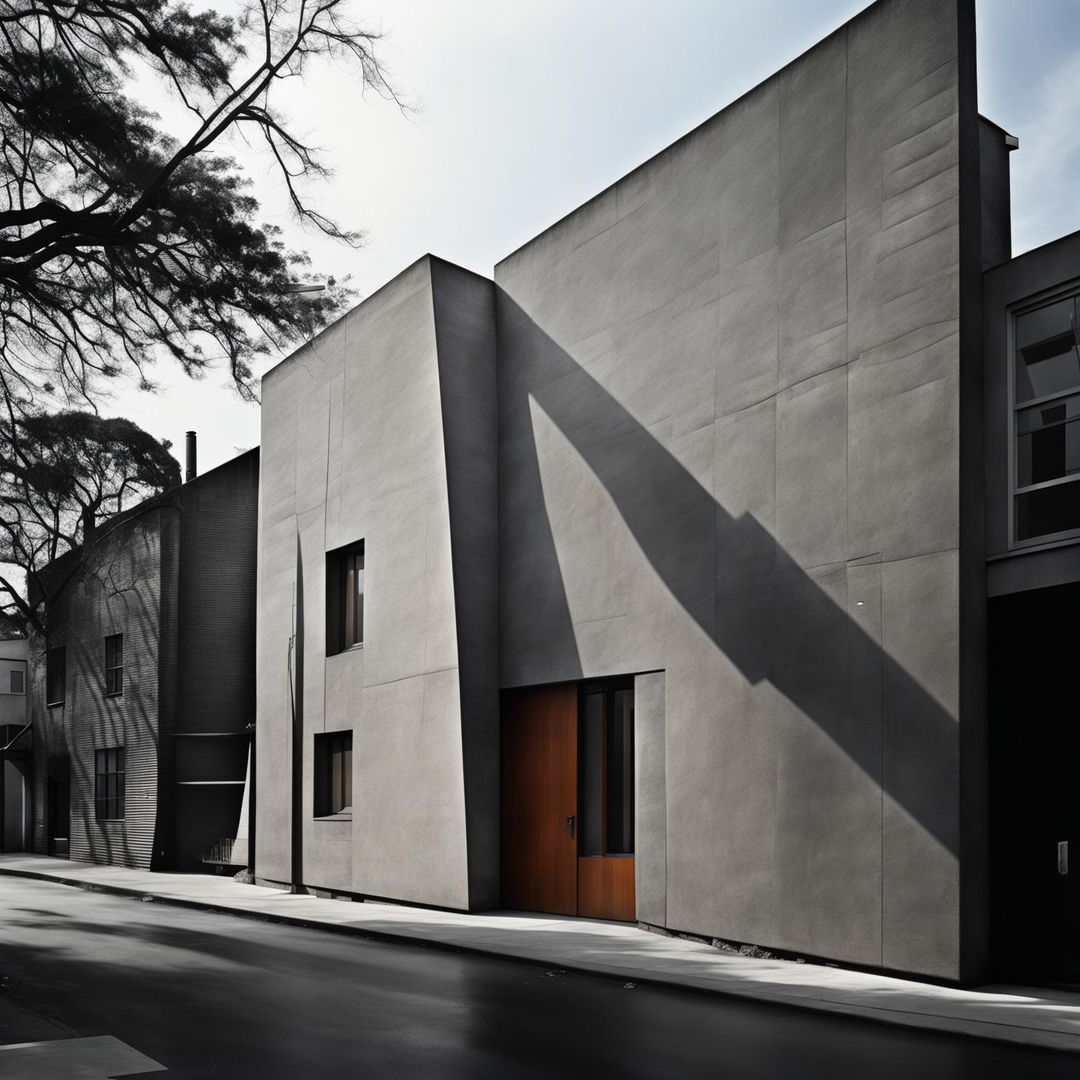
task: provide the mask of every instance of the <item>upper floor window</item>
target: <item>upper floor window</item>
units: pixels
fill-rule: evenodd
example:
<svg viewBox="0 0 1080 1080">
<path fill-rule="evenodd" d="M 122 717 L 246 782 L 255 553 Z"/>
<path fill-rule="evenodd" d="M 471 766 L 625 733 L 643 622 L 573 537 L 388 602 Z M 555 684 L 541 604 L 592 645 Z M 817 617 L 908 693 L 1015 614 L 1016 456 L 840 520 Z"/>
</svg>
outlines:
<svg viewBox="0 0 1080 1080">
<path fill-rule="evenodd" d="M 1017 541 L 1055 537 L 1080 529 L 1080 352 L 1076 334 L 1080 321 L 1080 296 L 1064 298 L 1015 317 L 1014 397 L 1015 469 L 1015 536 Z"/>
<path fill-rule="evenodd" d="M 58 646 L 48 650 L 46 656 L 46 704 L 50 706 L 62 705 L 65 701 L 66 691 L 66 650 L 64 646 Z"/>
<path fill-rule="evenodd" d="M 109 696 L 121 695 L 123 691 L 123 634 L 117 634 L 105 637 L 105 659 L 104 664 L 105 686 L 105 693 Z"/>
<path fill-rule="evenodd" d="M 9 693 L 16 695 L 25 695 L 25 673 L 22 669 L 9 669 Z"/>
<path fill-rule="evenodd" d="M 364 541 L 328 553 L 326 571 L 327 605 L 327 628 L 326 649 L 328 656 L 362 644 L 364 639 L 364 602 L 365 582 Z"/>
</svg>

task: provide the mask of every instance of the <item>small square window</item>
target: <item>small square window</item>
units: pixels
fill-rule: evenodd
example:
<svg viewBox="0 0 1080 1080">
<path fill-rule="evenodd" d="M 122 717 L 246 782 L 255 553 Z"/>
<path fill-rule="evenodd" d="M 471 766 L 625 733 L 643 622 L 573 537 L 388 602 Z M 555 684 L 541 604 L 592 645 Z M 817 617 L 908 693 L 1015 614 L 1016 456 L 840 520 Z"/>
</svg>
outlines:
<svg viewBox="0 0 1080 1080">
<path fill-rule="evenodd" d="M 315 763 L 314 816 L 319 817 L 352 813 L 352 731 L 341 731 L 315 735 Z"/>
<path fill-rule="evenodd" d="M 98 820 L 119 820 L 125 817 L 125 752 L 123 746 L 95 750 L 95 815 Z"/>
<path fill-rule="evenodd" d="M 332 655 L 363 644 L 364 638 L 365 555 L 364 541 L 327 553 L 326 577 L 327 599 L 327 635 L 326 639 L 327 655 Z"/>
<path fill-rule="evenodd" d="M 25 671 L 14 669 L 9 670 L 9 693 L 17 695 L 21 695 L 25 694 Z"/>
<path fill-rule="evenodd" d="M 105 637 L 105 662 L 104 666 L 105 684 L 105 692 L 107 696 L 115 696 L 123 694 L 123 634 L 117 634 Z"/>
<path fill-rule="evenodd" d="M 46 705 L 51 706 L 58 706 L 64 704 L 66 695 L 66 650 L 64 646 L 48 649 L 46 656 Z"/>
</svg>

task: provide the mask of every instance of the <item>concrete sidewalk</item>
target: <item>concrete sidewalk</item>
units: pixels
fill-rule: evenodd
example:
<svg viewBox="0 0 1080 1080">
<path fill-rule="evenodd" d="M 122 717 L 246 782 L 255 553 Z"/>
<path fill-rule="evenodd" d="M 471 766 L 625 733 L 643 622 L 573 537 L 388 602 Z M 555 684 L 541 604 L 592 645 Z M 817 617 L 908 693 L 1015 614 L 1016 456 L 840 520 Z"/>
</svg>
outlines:
<svg viewBox="0 0 1080 1080">
<path fill-rule="evenodd" d="M 238 883 L 227 877 L 149 872 L 21 854 L 0 854 L 0 872 L 185 906 L 343 932 L 413 941 L 538 962 L 552 967 L 600 973 L 631 981 L 650 981 L 904 1025 L 1080 1053 L 1080 994 L 1002 985 L 962 990 L 815 964 L 753 958 L 725 953 L 705 944 L 646 932 L 629 925 L 557 916 L 494 912 L 464 914 L 380 903 L 350 903 Z"/>
</svg>

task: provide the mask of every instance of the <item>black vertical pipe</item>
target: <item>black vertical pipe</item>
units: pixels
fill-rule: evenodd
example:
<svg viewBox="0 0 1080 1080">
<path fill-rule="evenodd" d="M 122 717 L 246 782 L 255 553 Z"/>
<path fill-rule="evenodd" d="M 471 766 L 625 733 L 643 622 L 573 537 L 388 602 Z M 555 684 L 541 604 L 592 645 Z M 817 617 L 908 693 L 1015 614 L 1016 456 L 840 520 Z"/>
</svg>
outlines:
<svg viewBox="0 0 1080 1080">
<path fill-rule="evenodd" d="M 247 868 L 251 876 L 251 882 L 255 883 L 256 805 L 256 769 L 257 765 L 256 756 L 256 730 L 254 722 L 248 725 L 250 735 L 248 807 L 249 814 L 247 835 L 248 849 Z"/>
<path fill-rule="evenodd" d="M 186 459 L 185 482 L 189 482 L 197 477 L 197 437 L 195 431 L 190 430 L 186 432 Z"/>
<path fill-rule="evenodd" d="M 304 654 L 304 608 L 302 555 L 299 534 L 297 540 L 296 588 L 295 599 L 295 622 L 292 646 L 292 655 L 291 798 L 291 886 L 293 892 L 303 892 L 303 755 L 304 741 L 303 718 Z"/>
</svg>

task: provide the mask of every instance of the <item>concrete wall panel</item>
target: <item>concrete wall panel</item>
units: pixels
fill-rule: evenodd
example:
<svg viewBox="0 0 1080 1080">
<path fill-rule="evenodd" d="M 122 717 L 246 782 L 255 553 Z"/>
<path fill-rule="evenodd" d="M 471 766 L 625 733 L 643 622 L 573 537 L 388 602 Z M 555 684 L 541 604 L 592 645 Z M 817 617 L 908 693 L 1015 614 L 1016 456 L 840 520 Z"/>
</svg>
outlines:
<svg viewBox="0 0 1080 1080">
<path fill-rule="evenodd" d="M 842 561 L 847 551 L 847 447 L 846 428 L 848 407 L 846 370 L 839 369 L 800 383 L 777 395 L 776 476 L 776 538 L 788 556 L 801 566 L 812 567 Z"/>
<path fill-rule="evenodd" d="M 779 379 L 781 387 L 787 387 L 847 362 L 847 264 L 846 228 L 843 222 L 837 222 L 792 244 L 780 257 L 778 309 L 779 337 Z"/>
<path fill-rule="evenodd" d="M 369 686 L 365 690 L 362 724 L 354 733 L 354 891 L 370 895 L 456 908 L 469 906 L 460 743 L 460 711 L 456 671 L 448 671 Z"/>
<path fill-rule="evenodd" d="M 847 85 L 847 35 L 840 31 L 788 66 L 776 79 L 779 85 L 780 247 L 784 252 L 803 239 L 843 220 L 846 214 L 845 171 L 846 134 L 844 125 Z"/>
</svg>

